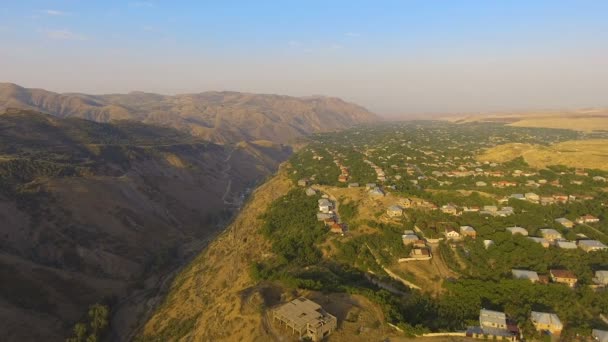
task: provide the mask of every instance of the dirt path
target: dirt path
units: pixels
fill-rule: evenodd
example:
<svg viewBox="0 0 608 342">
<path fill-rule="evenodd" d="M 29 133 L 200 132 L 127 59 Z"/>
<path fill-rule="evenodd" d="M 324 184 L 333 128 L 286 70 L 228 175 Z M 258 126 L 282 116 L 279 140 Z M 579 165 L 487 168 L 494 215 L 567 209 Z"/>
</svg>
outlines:
<svg viewBox="0 0 608 342">
<path fill-rule="evenodd" d="M 373 256 L 377 264 L 382 267 L 385 272 L 392 278 L 400 282 L 406 286 L 413 289 L 421 290 L 421 288 L 417 285 L 402 278 L 383 265 L 382 264 L 379 259 L 375 254 L 373 250 L 371 249 L 367 243 L 365 245 Z"/>
</svg>

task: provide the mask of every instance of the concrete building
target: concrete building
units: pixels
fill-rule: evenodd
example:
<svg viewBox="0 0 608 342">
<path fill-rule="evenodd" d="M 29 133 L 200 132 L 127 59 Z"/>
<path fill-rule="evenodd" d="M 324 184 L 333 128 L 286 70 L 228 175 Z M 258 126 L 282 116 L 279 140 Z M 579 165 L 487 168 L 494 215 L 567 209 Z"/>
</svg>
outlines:
<svg viewBox="0 0 608 342">
<path fill-rule="evenodd" d="M 507 330 L 507 325 L 506 314 L 501 312 L 483 309 L 480 309 L 480 315 L 479 319 L 480 321 L 480 325 L 483 330 L 490 330 L 494 329 Z"/>
<path fill-rule="evenodd" d="M 592 337 L 593 337 L 595 341 L 602 342 L 608 342 L 608 331 L 596 329 L 593 329 L 592 332 Z"/>
<path fill-rule="evenodd" d="M 562 238 L 562 235 L 557 231 L 554 229 L 546 228 L 544 229 L 540 229 L 539 231 L 542 237 L 551 242 Z"/>
<path fill-rule="evenodd" d="M 599 285 L 608 286 L 608 270 L 599 270 L 595 272 L 595 277 L 593 278 L 593 282 Z"/>
<path fill-rule="evenodd" d="M 531 320 L 533 324 L 538 331 L 544 332 L 548 331 L 552 334 L 557 335 L 561 334 L 563 327 L 562 323 L 556 314 L 550 313 L 531 311 Z"/>
<path fill-rule="evenodd" d="M 562 249 L 576 249 L 577 247 L 576 243 L 574 242 L 563 240 L 559 240 L 555 242 L 556 246 Z"/>
<path fill-rule="evenodd" d="M 460 229 L 460 234 L 464 237 L 470 237 L 474 239 L 476 238 L 476 232 L 474 228 L 470 226 L 461 226 Z"/>
<path fill-rule="evenodd" d="M 591 252 L 607 250 L 608 246 L 604 245 L 602 242 L 595 240 L 582 240 L 578 241 L 578 247 L 582 249 L 583 251 L 587 252 Z"/>
<path fill-rule="evenodd" d="M 292 330 L 293 333 L 298 335 L 299 338 L 307 337 L 314 341 L 320 341 L 328 336 L 337 328 L 337 318 L 324 310 L 321 306 L 314 302 L 303 297 L 299 297 L 272 310 L 273 321 L 277 320 Z"/>
<path fill-rule="evenodd" d="M 568 270 L 555 269 L 551 269 L 553 270 L 550 270 L 550 276 L 552 281 L 558 283 L 566 284 L 571 287 L 575 287 L 578 280 L 574 273 Z"/>
</svg>

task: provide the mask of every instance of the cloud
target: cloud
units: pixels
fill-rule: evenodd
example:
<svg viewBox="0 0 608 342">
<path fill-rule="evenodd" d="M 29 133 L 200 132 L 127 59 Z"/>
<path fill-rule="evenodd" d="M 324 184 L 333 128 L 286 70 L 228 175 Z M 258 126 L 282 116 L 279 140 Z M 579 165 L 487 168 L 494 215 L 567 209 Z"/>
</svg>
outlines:
<svg viewBox="0 0 608 342">
<path fill-rule="evenodd" d="M 65 16 L 69 15 L 69 13 L 62 11 L 50 9 L 45 9 L 47 10 L 43 10 L 42 12 L 50 16 Z"/>
<path fill-rule="evenodd" d="M 362 36 L 358 33 L 354 32 L 349 32 L 345 33 L 345 36 L 350 37 L 358 37 Z"/>
<path fill-rule="evenodd" d="M 76 33 L 66 29 L 46 29 L 41 32 L 48 38 L 54 40 L 58 40 L 81 41 L 85 41 L 89 38 L 84 35 Z"/>
</svg>

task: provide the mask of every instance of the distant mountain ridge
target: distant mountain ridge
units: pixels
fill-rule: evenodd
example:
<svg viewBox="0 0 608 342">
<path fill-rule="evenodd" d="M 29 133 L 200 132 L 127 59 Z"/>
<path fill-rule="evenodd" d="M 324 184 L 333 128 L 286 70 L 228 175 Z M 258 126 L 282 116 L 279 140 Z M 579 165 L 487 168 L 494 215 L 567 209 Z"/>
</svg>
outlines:
<svg viewBox="0 0 608 342">
<path fill-rule="evenodd" d="M 40 89 L 25 88 L 11 83 L 0 83 L 0 112 L 8 108 L 14 108 L 34 110 L 60 117 L 75 117 L 100 122 L 109 122 L 119 120 L 132 120 L 171 127 L 204 139 L 219 143 L 231 143 L 240 141 L 265 140 L 282 143 L 288 142 L 300 136 L 318 132 L 324 132 L 348 128 L 355 125 L 378 121 L 379 117 L 362 107 L 333 97 L 295 97 L 279 95 L 240 93 L 227 91 L 177 95 L 171 96 L 136 91 L 125 94 L 91 95 L 75 93 L 60 94 Z"/>
</svg>

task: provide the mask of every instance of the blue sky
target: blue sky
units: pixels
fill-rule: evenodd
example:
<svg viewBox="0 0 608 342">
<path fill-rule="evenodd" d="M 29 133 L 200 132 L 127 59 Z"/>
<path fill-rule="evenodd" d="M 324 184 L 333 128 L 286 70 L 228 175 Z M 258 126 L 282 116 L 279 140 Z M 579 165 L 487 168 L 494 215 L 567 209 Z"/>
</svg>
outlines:
<svg viewBox="0 0 608 342">
<path fill-rule="evenodd" d="M 100 93 L 140 90 L 164 93 L 179 93 L 212 90 L 230 90 L 284 94 L 302 96 L 317 94 L 343 97 L 381 113 L 394 115 L 444 112 L 574 108 L 608 105 L 608 1 L 284 1 L 10 1 L 0 2 L 0 80 L 57 91 Z"/>
</svg>

